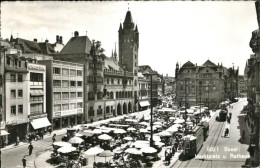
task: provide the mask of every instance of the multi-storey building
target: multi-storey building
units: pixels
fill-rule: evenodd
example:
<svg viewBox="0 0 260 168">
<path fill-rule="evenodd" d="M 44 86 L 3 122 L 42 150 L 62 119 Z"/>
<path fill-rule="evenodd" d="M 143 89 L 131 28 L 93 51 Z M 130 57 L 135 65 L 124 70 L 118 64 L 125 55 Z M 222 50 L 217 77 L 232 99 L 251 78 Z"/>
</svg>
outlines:
<svg viewBox="0 0 260 168">
<path fill-rule="evenodd" d="M 26 58 L 15 53 L 13 48 L 9 48 L 3 56 L 5 57 L 4 64 L 5 71 L 4 75 L 5 95 L 4 99 L 5 109 L 5 114 L 3 120 L 5 122 L 7 131 L 10 133 L 8 137 L 9 142 L 14 142 L 19 135 L 20 139 L 24 139 L 28 131 L 33 131 L 41 129 L 46 129 L 50 124 L 47 118 L 46 109 L 46 101 L 45 94 L 46 90 L 45 75 L 45 66 L 43 65 L 36 64 L 37 60 L 29 58 Z"/>
<path fill-rule="evenodd" d="M 112 58 L 109 58 L 104 55 L 101 46 L 101 42 L 97 41 L 91 42 L 87 35 L 85 36 L 79 36 L 77 30 L 74 35 L 64 47 L 59 54 L 55 55 L 54 58 L 57 59 L 80 63 L 84 63 L 84 81 L 86 81 L 84 85 L 84 92 L 85 96 L 84 105 L 85 112 L 84 113 L 84 120 L 88 122 L 91 121 L 95 121 L 131 112 L 136 111 L 136 107 L 138 94 L 138 78 L 137 74 L 138 64 L 138 47 L 139 42 L 137 26 L 134 26 L 130 10 L 128 11 L 124 22 L 124 27 L 120 23 L 119 34 L 119 60 L 117 60 L 116 48 Z"/>
<path fill-rule="evenodd" d="M 179 64 L 177 62 L 175 71 L 176 85 L 176 106 L 185 106 L 186 101 L 186 106 L 197 105 L 199 104 L 207 106 L 211 108 L 215 108 L 219 106 L 219 103 L 228 98 L 233 99 L 236 97 L 235 93 L 239 93 L 237 91 L 238 70 L 234 70 L 234 68 L 230 68 L 229 70 L 221 65 L 217 65 L 213 63 L 208 59 L 202 66 L 198 66 L 189 61 L 185 63 L 182 67 L 179 68 Z"/>
<path fill-rule="evenodd" d="M 149 105 L 150 107 L 150 92 L 149 88 L 150 84 L 150 80 L 146 77 L 140 72 L 138 72 L 138 78 L 139 90 L 138 99 L 139 105 L 138 107 L 140 111 L 148 108 Z"/>
<path fill-rule="evenodd" d="M 47 67 L 46 73 L 47 91 L 46 95 L 47 101 L 48 99 L 46 106 L 48 114 L 49 119 L 52 123 L 53 129 L 59 129 L 73 125 L 81 124 L 83 119 L 83 112 L 84 88 L 83 90 L 84 82 L 84 73 L 83 64 L 74 63 L 72 62 L 68 62 L 57 60 L 42 60 L 38 62 L 44 65 Z"/>
<path fill-rule="evenodd" d="M 239 75 L 238 86 L 238 96 L 241 97 L 246 97 L 246 85 L 245 80 L 243 75 Z"/>
</svg>

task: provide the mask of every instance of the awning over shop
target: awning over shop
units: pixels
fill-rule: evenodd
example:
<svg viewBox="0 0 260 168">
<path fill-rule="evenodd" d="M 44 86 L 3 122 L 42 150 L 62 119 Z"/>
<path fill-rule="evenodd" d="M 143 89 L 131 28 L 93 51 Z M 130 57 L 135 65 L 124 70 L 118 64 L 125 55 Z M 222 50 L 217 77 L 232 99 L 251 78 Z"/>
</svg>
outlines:
<svg viewBox="0 0 260 168">
<path fill-rule="evenodd" d="M 4 136 L 9 134 L 7 131 L 3 130 L 1 130 L 1 135 L 0 136 Z"/>
<path fill-rule="evenodd" d="M 150 105 L 148 101 L 141 101 L 143 102 L 139 102 L 140 106 L 142 107 L 149 106 Z"/>
<path fill-rule="evenodd" d="M 48 117 L 43 117 L 45 118 L 34 119 L 36 120 L 31 121 L 31 125 L 32 125 L 34 129 L 37 129 L 49 126 L 51 125 L 48 119 L 46 118 Z"/>
<path fill-rule="evenodd" d="M 39 96 L 44 95 L 44 92 L 41 90 L 31 90 L 30 92 L 31 96 Z"/>
</svg>

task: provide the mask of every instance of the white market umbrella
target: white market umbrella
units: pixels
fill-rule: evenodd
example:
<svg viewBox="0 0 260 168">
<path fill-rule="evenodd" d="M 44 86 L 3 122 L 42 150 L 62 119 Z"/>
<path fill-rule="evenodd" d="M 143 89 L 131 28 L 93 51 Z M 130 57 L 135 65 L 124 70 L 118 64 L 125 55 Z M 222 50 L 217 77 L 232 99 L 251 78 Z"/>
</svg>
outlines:
<svg viewBox="0 0 260 168">
<path fill-rule="evenodd" d="M 112 138 L 112 137 L 106 134 L 103 134 L 99 136 L 98 135 L 98 139 L 103 140 L 111 140 Z"/>
<path fill-rule="evenodd" d="M 98 147 L 93 147 L 89 149 L 85 152 L 84 153 L 85 155 L 90 156 L 94 155 L 94 163 L 95 161 L 95 155 L 96 155 L 104 151 L 105 150 Z"/>
<path fill-rule="evenodd" d="M 159 136 L 155 135 L 153 135 L 153 141 L 161 141 L 161 138 Z M 149 135 L 149 141 L 151 137 Z"/>
<path fill-rule="evenodd" d="M 126 140 L 130 141 L 134 139 L 131 137 L 126 137 L 122 139 Z"/>
<path fill-rule="evenodd" d="M 151 147 L 143 147 L 143 149 L 142 147 L 140 151 L 144 153 L 156 153 L 157 151 L 155 148 Z"/>
<path fill-rule="evenodd" d="M 169 132 L 167 131 L 163 131 L 159 133 L 158 134 L 158 135 L 163 137 L 167 136 L 171 136 L 173 135 Z"/>
<path fill-rule="evenodd" d="M 165 143 L 157 141 L 155 141 L 155 145 L 159 147 L 161 147 L 165 145 Z"/>
<path fill-rule="evenodd" d="M 148 130 L 146 129 L 141 128 L 139 131 L 142 133 L 148 133 Z"/>
<path fill-rule="evenodd" d="M 73 147 L 66 146 L 59 148 L 57 151 L 57 152 L 62 153 L 70 153 L 77 150 L 75 149 L 77 148 Z"/>
<path fill-rule="evenodd" d="M 149 123 L 145 122 L 142 122 L 138 124 L 142 125 L 149 125 Z"/>
<path fill-rule="evenodd" d="M 122 134 L 126 133 L 126 131 L 122 129 L 121 129 L 114 130 L 114 133 L 117 134 Z"/>
<path fill-rule="evenodd" d="M 54 142 L 53 144 L 54 146 L 63 147 L 71 147 L 72 145 L 70 143 L 61 141 L 57 141 L 59 142 Z"/>
<path fill-rule="evenodd" d="M 131 127 L 126 130 L 130 131 L 135 131 L 136 129 L 132 127 Z"/>
<path fill-rule="evenodd" d="M 94 129 L 92 132 L 92 133 L 97 134 L 102 134 L 102 130 L 98 129 Z"/>
<path fill-rule="evenodd" d="M 162 125 L 162 123 L 160 122 L 154 122 L 153 125 Z"/>
<path fill-rule="evenodd" d="M 83 135 L 84 134 L 76 133 L 75 136 L 78 137 L 82 137 Z"/>
<path fill-rule="evenodd" d="M 110 157 L 114 155 L 114 152 L 113 152 L 109 150 L 106 150 L 104 151 L 97 156 L 101 157 L 105 157 L 105 163 L 106 161 L 106 157 Z"/>
<path fill-rule="evenodd" d="M 135 148 L 129 148 L 125 150 L 125 154 L 126 153 L 137 155 L 141 155 L 142 153 L 143 152 Z"/>
<path fill-rule="evenodd" d="M 80 143 L 84 142 L 84 140 L 78 137 L 74 137 L 72 138 L 71 138 L 68 142 L 72 144 L 80 144 Z"/>
<path fill-rule="evenodd" d="M 178 119 L 173 122 L 176 124 L 184 123 L 186 121 L 183 119 Z"/>
</svg>

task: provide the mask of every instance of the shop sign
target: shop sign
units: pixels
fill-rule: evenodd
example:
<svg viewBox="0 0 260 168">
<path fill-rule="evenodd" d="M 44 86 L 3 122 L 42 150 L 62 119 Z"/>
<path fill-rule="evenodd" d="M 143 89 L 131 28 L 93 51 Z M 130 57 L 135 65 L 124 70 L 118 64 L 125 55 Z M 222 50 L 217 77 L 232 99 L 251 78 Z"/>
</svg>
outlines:
<svg viewBox="0 0 260 168">
<path fill-rule="evenodd" d="M 47 117 L 47 114 L 39 114 L 41 115 L 36 115 L 30 116 L 30 120 L 41 118 Z"/>
<path fill-rule="evenodd" d="M 74 114 L 83 113 L 83 109 L 81 113 L 81 110 L 80 112 L 76 111 L 79 109 L 72 109 L 74 110 L 69 110 L 65 111 L 55 112 L 54 115 L 56 117 L 65 116 Z"/>
<path fill-rule="evenodd" d="M 28 67 L 28 70 L 32 70 L 45 71 L 45 67 L 37 65 L 31 64 L 30 64 L 26 67 Z"/>
<path fill-rule="evenodd" d="M 27 120 L 29 119 L 21 119 L 19 120 L 8 121 L 7 120 L 6 125 L 16 125 L 30 122 Z"/>
<path fill-rule="evenodd" d="M 5 124 L 6 126 L 5 122 L 6 121 L 1 121 L 1 129 L 5 129 Z"/>
</svg>

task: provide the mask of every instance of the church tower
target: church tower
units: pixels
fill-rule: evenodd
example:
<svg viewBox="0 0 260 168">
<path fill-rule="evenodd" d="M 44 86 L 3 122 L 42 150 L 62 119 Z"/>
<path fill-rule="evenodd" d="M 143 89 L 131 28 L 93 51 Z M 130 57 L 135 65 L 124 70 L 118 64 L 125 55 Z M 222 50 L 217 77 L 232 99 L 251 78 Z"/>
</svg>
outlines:
<svg viewBox="0 0 260 168">
<path fill-rule="evenodd" d="M 121 22 L 119 28 L 118 34 L 119 32 L 119 58 L 118 62 L 121 68 L 134 74 L 133 83 L 132 81 L 133 87 L 135 102 L 136 103 L 138 96 L 138 59 L 139 39 L 139 34 L 138 30 L 137 25 L 134 24 L 132 17 L 131 12 L 128 10 L 126 14 L 125 19 L 122 26 Z"/>
</svg>

